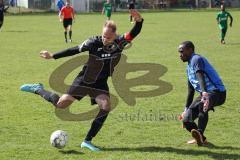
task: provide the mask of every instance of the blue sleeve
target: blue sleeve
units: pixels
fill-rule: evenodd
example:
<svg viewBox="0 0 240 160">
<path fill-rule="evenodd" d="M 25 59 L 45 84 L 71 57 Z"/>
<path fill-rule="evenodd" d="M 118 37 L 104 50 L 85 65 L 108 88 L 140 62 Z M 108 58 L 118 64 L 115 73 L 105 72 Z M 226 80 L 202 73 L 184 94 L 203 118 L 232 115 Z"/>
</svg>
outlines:
<svg viewBox="0 0 240 160">
<path fill-rule="evenodd" d="M 198 58 L 194 58 L 192 62 L 192 65 L 195 73 L 198 71 L 204 71 L 204 61 L 202 57 L 196 57 Z"/>
</svg>

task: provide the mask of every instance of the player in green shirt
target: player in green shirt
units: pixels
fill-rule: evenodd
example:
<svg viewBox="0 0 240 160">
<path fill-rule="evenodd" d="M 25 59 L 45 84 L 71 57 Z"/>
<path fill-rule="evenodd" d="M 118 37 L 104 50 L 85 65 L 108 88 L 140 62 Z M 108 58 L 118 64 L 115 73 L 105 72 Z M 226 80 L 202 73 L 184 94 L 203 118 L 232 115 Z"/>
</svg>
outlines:
<svg viewBox="0 0 240 160">
<path fill-rule="evenodd" d="M 107 0 L 104 4 L 103 6 L 102 13 L 102 14 L 106 13 L 105 14 L 107 17 L 109 21 L 111 17 L 112 8 L 112 5 L 110 1 L 111 0 Z"/>
<path fill-rule="evenodd" d="M 221 5 L 221 13 L 220 11 L 217 15 L 217 19 L 216 17 L 218 25 L 221 31 L 221 44 L 225 44 L 225 40 L 224 39 L 227 31 L 228 25 L 228 16 L 230 19 L 230 27 L 232 27 L 233 18 L 232 17 L 230 13 L 226 11 L 225 10 L 225 6 L 223 5 Z"/>
</svg>

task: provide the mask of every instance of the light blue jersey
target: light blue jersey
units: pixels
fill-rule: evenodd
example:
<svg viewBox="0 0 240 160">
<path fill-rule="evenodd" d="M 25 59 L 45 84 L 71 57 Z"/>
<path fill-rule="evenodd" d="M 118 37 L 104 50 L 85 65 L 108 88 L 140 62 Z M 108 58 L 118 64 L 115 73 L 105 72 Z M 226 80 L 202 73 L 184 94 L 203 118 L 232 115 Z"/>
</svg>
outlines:
<svg viewBox="0 0 240 160">
<path fill-rule="evenodd" d="M 207 59 L 199 55 L 194 53 L 188 62 L 187 70 L 187 74 L 189 82 L 190 82 L 196 91 L 201 92 L 202 92 L 199 82 L 196 76 L 196 72 L 198 71 L 202 71 L 204 74 L 204 78 L 206 85 L 206 91 L 209 92 L 215 90 L 221 91 L 225 91 L 225 88 L 223 83 L 221 79 L 214 68 L 213 67 L 207 60 Z"/>
<path fill-rule="evenodd" d="M 66 5 L 65 4 L 63 0 L 58 0 L 57 3 L 58 10 L 61 11 L 62 7 Z"/>
</svg>

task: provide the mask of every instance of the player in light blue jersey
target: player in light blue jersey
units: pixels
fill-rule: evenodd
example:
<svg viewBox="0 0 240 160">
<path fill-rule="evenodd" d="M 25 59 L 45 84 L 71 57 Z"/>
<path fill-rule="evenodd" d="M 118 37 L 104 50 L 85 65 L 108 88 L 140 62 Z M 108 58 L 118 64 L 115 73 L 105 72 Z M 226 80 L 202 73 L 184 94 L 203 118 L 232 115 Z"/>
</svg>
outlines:
<svg viewBox="0 0 240 160">
<path fill-rule="evenodd" d="M 208 121 L 208 110 L 214 110 L 214 107 L 224 104 L 226 97 L 226 90 L 224 85 L 221 79 L 216 71 L 213 66 L 209 63 L 207 59 L 195 53 L 195 49 L 194 44 L 190 41 L 185 41 L 180 44 L 178 50 L 180 57 L 183 62 L 187 62 L 188 92 L 188 94 L 185 109 L 181 116 L 183 123 L 184 127 L 192 134 L 193 140 L 188 141 L 189 144 L 197 143 L 198 145 L 202 145 L 207 143 L 206 138 L 204 134 Z M 197 91 L 200 95 L 193 101 L 195 91 Z M 198 117 L 198 125 L 193 121 Z"/>
</svg>

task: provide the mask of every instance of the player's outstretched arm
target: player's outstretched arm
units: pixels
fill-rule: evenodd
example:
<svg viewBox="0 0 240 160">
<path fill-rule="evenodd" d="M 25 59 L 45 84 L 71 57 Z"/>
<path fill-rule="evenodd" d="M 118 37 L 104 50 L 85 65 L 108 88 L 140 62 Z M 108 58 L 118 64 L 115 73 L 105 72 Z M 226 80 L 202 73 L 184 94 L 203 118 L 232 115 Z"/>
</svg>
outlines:
<svg viewBox="0 0 240 160">
<path fill-rule="evenodd" d="M 45 51 L 41 51 L 40 54 L 41 57 L 47 59 L 57 59 L 65 57 L 72 56 L 78 54 L 82 52 L 88 51 L 92 48 L 93 42 L 94 40 L 91 38 L 85 41 L 81 44 L 77 46 L 70 48 L 57 52 L 53 54 L 49 53 L 51 52 Z"/>
<path fill-rule="evenodd" d="M 127 41 L 132 41 L 140 32 L 142 28 L 143 20 L 142 16 L 140 14 L 137 10 L 133 9 L 131 9 L 130 12 L 130 14 L 133 18 L 135 20 L 135 24 L 131 31 L 125 34 L 124 36 Z"/>
<path fill-rule="evenodd" d="M 76 54 L 80 53 L 79 48 L 78 46 L 70 48 L 69 48 L 62 51 L 58 52 L 54 54 L 53 54 L 48 51 L 44 50 L 40 52 L 40 57 L 44 58 L 45 59 L 57 59 L 59 58 L 71 56 Z"/>
<path fill-rule="evenodd" d="M 74 46 L 76 47 L 69 48 L 58 52 L 53 54 L 47 51 L 41 51 L 40 53 L 40 57 L 44 58 L 45 59 L 53 59 L 51 58 L 56 59 L 58 59 L 64 57 L 72 56 L 76 54 L 80 53 L 79 46 Z"/>
</svg>

